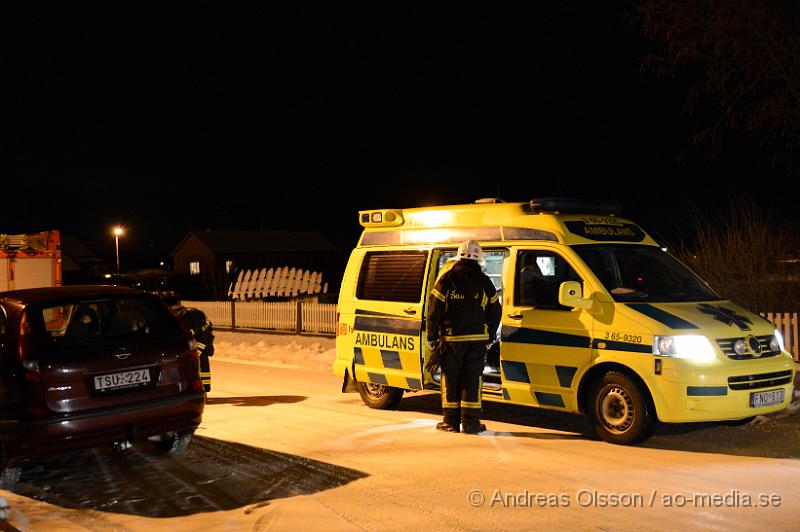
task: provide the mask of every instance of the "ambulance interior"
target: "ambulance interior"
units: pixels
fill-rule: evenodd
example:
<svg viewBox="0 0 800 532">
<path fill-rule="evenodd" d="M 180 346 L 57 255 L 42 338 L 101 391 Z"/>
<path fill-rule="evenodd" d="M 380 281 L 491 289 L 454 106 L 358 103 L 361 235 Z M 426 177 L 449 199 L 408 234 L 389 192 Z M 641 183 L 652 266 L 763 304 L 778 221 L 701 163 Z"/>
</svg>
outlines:
<svg viewBox="0 0 800 532">
<path fill-rule="evenodd" d="M 509 253 L 507 250 L 484 250 L 485 265 L 482 265 L 483 271 L 492 281 L 498 292 L 499 297 L 502 302 L 503 295 L 503 280 L 502 276 L 504 260 L 508 259 Z M 498 341 L 488 350 L 486 363 L 483 375 L 483 387 L 489 389 L 501 389 L 500 364 L 500 346 Z M 447 250 L 440 255 L 439 259 L 437 276 L 443 272 L 443 268 L 449 260 L 452 264 L 456 259 L 456 250 Z M 496 333 L 496 338 L 500 339 L 500 327 Z"/>
</svg>

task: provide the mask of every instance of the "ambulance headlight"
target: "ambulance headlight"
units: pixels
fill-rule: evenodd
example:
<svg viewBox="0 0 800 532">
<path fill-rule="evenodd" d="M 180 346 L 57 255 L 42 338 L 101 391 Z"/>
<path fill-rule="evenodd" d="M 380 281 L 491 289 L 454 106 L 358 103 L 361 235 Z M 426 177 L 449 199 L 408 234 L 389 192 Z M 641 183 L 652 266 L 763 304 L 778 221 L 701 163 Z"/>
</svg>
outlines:
<svg viewBox="0 0 800 532">
<path fill-rule="evenodd" d="M 709 361 L 715 359 L 715 353 L 711 343 L 705 336 L 695 335 L 681 335 L 679 336 L 656 336 L 654 340 L 653 349 L 653 354 L 659 356 L 664 356 L 689 359 L 696 361 Z"/>
<path fill-rule="evenodd" d="M 779 351 L 777 350 L 784 351 L 785 349 L 785 345 L 783 337 L 781 333 L 777 329 L 769 344 L 770 351 Z"/>
</svg>

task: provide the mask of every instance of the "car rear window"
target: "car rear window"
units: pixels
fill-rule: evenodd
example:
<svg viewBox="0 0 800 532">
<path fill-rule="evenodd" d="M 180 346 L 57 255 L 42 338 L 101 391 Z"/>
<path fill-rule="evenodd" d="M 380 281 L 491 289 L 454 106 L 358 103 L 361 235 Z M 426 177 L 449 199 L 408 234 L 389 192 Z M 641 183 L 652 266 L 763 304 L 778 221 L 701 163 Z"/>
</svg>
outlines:
<svg viewBox="0 0 800 532">
<path fill-rule="evenodd" d="M 181 334 L 178 323 L 160 302 L 151 299 L 130 297 L 87 299 L 42 306 L 39 310 L 47 337 L 59 344 L 96 339 L 120 337 L 162 338 Z"/>
</svg>

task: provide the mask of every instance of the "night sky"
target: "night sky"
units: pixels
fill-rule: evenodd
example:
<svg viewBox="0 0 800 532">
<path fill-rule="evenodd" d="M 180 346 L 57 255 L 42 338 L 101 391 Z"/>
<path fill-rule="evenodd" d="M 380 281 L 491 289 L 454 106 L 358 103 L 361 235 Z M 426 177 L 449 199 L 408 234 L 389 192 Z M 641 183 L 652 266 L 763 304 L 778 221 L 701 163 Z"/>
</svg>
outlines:
<svg viewBox="0 0 800 532">
<path fill-rule="evenodd" d="M 780 192 L 788 177 L 771 166 L 757 147 L 742 141 L 713 161 L 703 153 L 692 153 L 679 164 L 675 154 L 688 146 L 693 117 L 683 113 L 686 79 L 659 78 L 641 69 L 641 58 L 651 46 L 631 21 L 628 2 L 538 2 L 525 9 L 453 6 L 437 8 L 380 3 L 378 7 L 234 7 L 230 3 L 16 2 L 0 7 L 3 68 L 3 207 L 0 213 L 0 233 L 31 232 L 53 228 L 83 240 L 101 259 L 114 260 L 112 226 L 118 222 L 128 229 L 121 242 L 122 267 L 153 265 L 165 259 L 188 231 L 207 229 L 260 229 L 317 230 L 348 249 L 359 234 L 357 210 L 469 202 L 484 196 L 519 201 L 552 195 L 614 199 L 623 203 L 623 213 L 671 243 L 686 235 L 688 210 L 726 207 L 729 191 L 750 193 L 765 206 L 798 222 L 790 195 Z"/>
</svg>

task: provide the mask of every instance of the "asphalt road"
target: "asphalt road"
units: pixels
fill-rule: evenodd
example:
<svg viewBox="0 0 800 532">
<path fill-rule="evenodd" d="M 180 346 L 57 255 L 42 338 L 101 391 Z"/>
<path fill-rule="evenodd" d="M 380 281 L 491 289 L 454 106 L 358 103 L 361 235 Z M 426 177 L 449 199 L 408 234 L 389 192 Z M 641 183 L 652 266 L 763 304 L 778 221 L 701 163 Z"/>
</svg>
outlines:
<svg viewBox="0 0 800 532">
<path fill-rule="evenodd" d="M 22 480 L 12 492 L 0 492 L 9 504 L 7 524 L 26 530 L 405 530 L 424 528 L 440 530 L 535 529 L 558 530 L 797 530 L 800 512 L 800 420 L 797 415 L 758 426 L 677 425 L 663 428 L 642 447 L 620 447 L 596 440 L 582 417 L 500 405 L 485 405 L 484 419 L 490 430 L 478 436 L 437 432 L 433 427 L 440 418 L 437 394 L 406 395 L 398 410 L 380 411 L 365 407 L 357 394 L 340 394 L 341 383 L 331 373 L 281 368 L 279 364 L 234 362 L 214 357 L 214 389 L 209 395 L 203 422 L 187 452 L 165 456 L 142 443 L 119 455 L 103 448 L 34 460 L 24 466 Z"/>
</svg>

